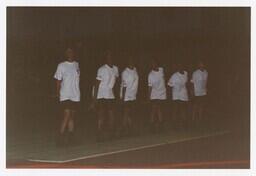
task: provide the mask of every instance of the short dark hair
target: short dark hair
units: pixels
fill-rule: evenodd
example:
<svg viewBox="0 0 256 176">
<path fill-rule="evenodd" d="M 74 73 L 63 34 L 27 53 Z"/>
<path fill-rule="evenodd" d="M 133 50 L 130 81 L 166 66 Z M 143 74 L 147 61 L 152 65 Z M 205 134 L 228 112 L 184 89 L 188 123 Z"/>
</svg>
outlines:
<svg viewBox="0 0 256 176">
<path fill-rule="evenodd" d="M 198 64 L 201 63 L 205 63 L 205 60 L 204 59 L 200 59 L 200 58 L 196 60 L 197 65 Z"/>
<path fill-rule="evenodd" d="M 103 55 L 105 56 L 110 53 L 111 55 L 112 53 L 113 52 L 109 49 L 105 49 L 107 50 L 104 50 Z"/>
<path fill-rule="evenodd" d="M 157 64 L 159 64 L 159 60 L 157 58 L 153 57 L 151 60 L 151 62 L 153 62 Z"/>
</svg>

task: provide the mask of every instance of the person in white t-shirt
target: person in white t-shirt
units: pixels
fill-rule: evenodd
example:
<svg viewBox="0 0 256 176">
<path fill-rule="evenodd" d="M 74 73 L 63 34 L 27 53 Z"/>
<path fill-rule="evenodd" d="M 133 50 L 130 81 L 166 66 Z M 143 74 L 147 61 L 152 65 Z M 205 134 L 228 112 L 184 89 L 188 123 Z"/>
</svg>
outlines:
<svg viewBox="0 0 256 176">
<path fill-rule="evenodd" d="M 68 140 L 68 144 L 70 144 L 75 141 L 74 140 L 74 119 L 75 113 L 77 109 L 78 104 L 80 101 L 80 89 L 79 87 L 80 71 L 78 62 L 75 61 L 75 57 L 74 52 L 72 48 L 68 48 L 66 51 L 66 58 L 67 60 L 58 64 L 57 70 L 56 71 L 54 77 L 56 80 L 56 84 L 57 90 L 56 92 L 60 102 L 61 108 L 63 112 L 63 119 L 61 123 L 60 132 L 60 138 L 58 142 L 60 142 L 58 144 L 62 146 L 65 145 L 67 140 Z M 68 130 L 68 134 L 64 135 L 66 129 Z M 68 139 L 65 138 L 67 137 Z"/>
<path fill-rule="evenodd" d="M 207 87 L 208 73 L 203 62 L 199 60 L 198 65 L 198 69 L 193 72 L 191 82 L 193 85 L 192 87 L 194 96 L 193 111 L 192 116 L 192 120 L 194 120 L 198 119 L 198 120 L 202 119 L 207 93 Z"/>
<path fill-rule="evenodd" d="M 106 64 L 105 64 L 98 69 L 96 79 L 96 83 L 94 91 L 94 99 L 96 100 L 98 109 L 97 108 L 98 116 L 98 140 L 100 141 L 104 140 L 105 135 L 103 131 L 104 126 L 105 128 L 107 127 L 105 121 L 107 120 L 110 134 L 113 135 L 114 131 L 114 101 L 116 97 L 114 91 L 114 87 L 118 77 L 119 77 L 118 66 L 117 68 L 114 64 L 113 66 L 112 53 L 108 50 L 105 54 Z M 107 114 L 108 118 L 109 119 L 105 119 Z"/>
<path fill-rule="evenodd" d="M 134 65 L 134 62 L 132 58 L 129 58 L 127 67 L 126 67 L 122 73 L 121 78 L 121 86 L 120 97 L 121 99 L 124 103 L 123 125 L 125 135 L 130 135 L 132 131 L 131 131 L 133 126 L 132 121 L 132 117 L 134 114 L 134 108 L 137 94 L 139 77 L 136 69 Z"/>
<path fill-rule="evenodd" d="M 162 105 L 164 100 L 166 100 L 166 88 L 164 74 L 164 70 L 163 68 L 159 66 L 158 62 L 156 60 L 152 60 L 152 69 L 149 74 L 148 77 L 148 81 L 149 95 L 148 95 L 152 105 L 151 108 L 151 115 L 150 119 L 151 125 L 151 130 L 154 132 L 158 132 L 159 130 L 163 130 L 163 124 Z"/>
<path fill-rule="evenodd" d="M 168 86 L 172 89 L 171 90 L 167 91 L 171 93 L 171 99 L 172 97 L 174 107 L 173 108 L 173 116 L 172 114 L 173 119 L 180 123 L 179 125 L 185 126 L 185 120 L 187 109 L 186 101 L 187 103 L 189 99 L 188 96 L 187 83 L 188 79 L 188 75 L 187 71 L 184 70 L 182 65 L 181 64 L 177 64 L 176 67 L 177 67 L 177 71 L 174 73 L 173 73 L 168 82 Z M 181 126 L 175 126 L 179 128 Z"/>
</svg>

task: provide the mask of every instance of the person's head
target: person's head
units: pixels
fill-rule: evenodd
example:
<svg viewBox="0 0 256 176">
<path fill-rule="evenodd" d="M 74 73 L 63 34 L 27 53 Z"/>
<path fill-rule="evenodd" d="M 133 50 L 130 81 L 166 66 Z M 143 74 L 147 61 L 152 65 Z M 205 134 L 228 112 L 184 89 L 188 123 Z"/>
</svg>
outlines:
<svg viewBox="0 0 256 176">
<path fill-rule="evenodd" d="M 200 60 L 200 62 L 199 60 L 197 65 L 200 70 L 204 70 L 205 68 L 205 63 L 204 65 L 203 61 Z"/>
<path fill-rule="evenodd" d="M 156 59 L 152 59 L 151 64 L 153 70 L 157 70 L 159 66 L 159 64 L 157 60 Z"/>
<path fill-rule="evenodd" d="M 185 70 L 184 69 L 182 63 L 179 62 L 175 64 L 176 66 L 176 70 L 181 73 Z"/>
<path fill-rule="evenodd" d="M 74 49 L 70 47 L 68 47 L 65 52 L 66 59 L 71 62 L 75 60 L 75 56 Z"/>
<path fill-rule="evenodd" d="M 127 66 L 132 69 L 133 69 L 135 65 L 134 60 L 132 56 L 129 56 L 128 59 Z"/>
<path fill-rule="evenodd" d="M 112 52 L 109 50 L 108 49 L 105 53 L 105 61 L 107 65 L 112 66 L 113 66 L 113 61 Z"/>
<path fill-rule="evenodd" d="M 82 48 L 83 46 L 83 41 L 82 40 L 78 40 L 75 44 L 76 48 Z"/>
</svg>

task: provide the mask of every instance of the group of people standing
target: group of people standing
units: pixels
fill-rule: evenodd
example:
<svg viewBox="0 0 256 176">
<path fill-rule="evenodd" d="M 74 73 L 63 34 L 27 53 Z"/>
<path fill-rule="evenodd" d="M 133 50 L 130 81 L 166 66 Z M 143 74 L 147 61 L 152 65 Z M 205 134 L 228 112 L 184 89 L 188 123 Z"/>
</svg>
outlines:
<svg viewBox="0 0 256 176">
<path fill-rule="evenodd" d="M 121 131 L 126 135 L 131 133 L 133 126 L 134 109 L 136 104 L 139 82 L 139 75 L 135 66 L 134 58 L 130 57 L 127 62 L 126 68 L 122 71 L 120 77 L 118 67 L 114 65 L 111 51 L 108 50 L 105 54 L 105 63 L 99 68 L 95 77 L 95 82 L 92 93 L 92 102 L 89 108 L 96 109 L 98 119 L 97 122 L 98 140 L 102 141 L 110 137 L 114 137 L 116 133 L 115 122 L 115 103 L 118 98 L 123 103 L 122 110 Z M 188 73 L 180 63 L 176 65 L 176 70 L 168 79 L 164 72 L 164 68 L 160 66 L 157 60 L 153 59 L 151 62 L 151 70 L 148 75 L 148 100 L 150 103 L 151 110 L 149 119 L 152 132 L 160 132 L 163 128 L 163 114 L 162 105 L 165 100 L 172 99 L 174 106 L 172 110 L 172 117 L 179 119 L 186 119 L 186 105 L 189 100 L 193 98 L 193 105 L 192 120 L 198 120 L 202 118 L 207 92 L 207 85 L 208 73 L 202 61 L 198 61 L 197 68 L 190 77 Z M 69 143 L 74 143 L 74 118 L 80 99 L 80 90 L 79 86 L 80 72 L 79 65 L 75 58 L 75 54 L 73 48 L 68 48 L 65 53 L 66 57 L 66 61 L 60 63 L 57 68 L 54 77 L 56 80 L 57 94 L 63 114 L 63 118 L 60 127 L 58 144 L 63 145 Z M 114 86 L 119 86 L 120 90 L 118 94 L 114 91 Z M 190 96 L 191 92 L 194 95 Z"/>
</svg>

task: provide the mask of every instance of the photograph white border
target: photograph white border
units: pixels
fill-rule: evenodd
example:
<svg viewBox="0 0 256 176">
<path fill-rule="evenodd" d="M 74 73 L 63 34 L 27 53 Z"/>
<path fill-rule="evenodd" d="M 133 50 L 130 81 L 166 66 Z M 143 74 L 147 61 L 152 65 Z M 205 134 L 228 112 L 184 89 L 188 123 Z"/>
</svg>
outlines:
<svg viewBox="0 0 256 176">
<path fill-rule="evenodd" d="M 168 176 L 172 175 L 179 176 L 194 175 L 199 176 L 203 175 L 210 176 L 223 175 L 227 176 L 230 175 L 234 176 L 251 175 L 256 175 L 255 166 L 256 168 L 255 157 L 255 133 L 256 135 L 255 123 L 256 107 L 255 109 L 256 99 L 255 93 L 251 91 L 251 169 L 6 169 L 6 101 L 6 29 L 6 10 L 7 6 L 183 6 L 198 6 L 202 7 L 206 6 L 223 7 L 251 7 L 251 90 L 255 90 L 256 90 L 255 75 L 256 69 L 255 54 L 255 34 L 252 32 L 256 30 L 255 16 L 256 18 L 255 1 L 241 0 L 171 0 L 123 0 L 117 1 L 111 0 L 107 1 L 93 0 L 88 0 L 84 1 L 80 0 L 64 0 L 60 1 L 46 0 L 2 0 L 0 3 L 0 20 L 1 24 L 0 31 L 0 62 L 1 60 L 0 69 L 0 81 L 1 79 L 0 88 L 0 115 L 1 119 L 0 128 L 0 142 L 1 140 L 0 149 L 0 175 L 5 176 L 14 176 L 18 175 L 27 176 L 41 176 L 45 175 L 50 176 L 83 175 L 88 175 L 92 176 L 95 175 L 99 176 L 104 175 L 114 176 L 127 175 L 153 175 Z"/>
</svg>

